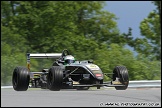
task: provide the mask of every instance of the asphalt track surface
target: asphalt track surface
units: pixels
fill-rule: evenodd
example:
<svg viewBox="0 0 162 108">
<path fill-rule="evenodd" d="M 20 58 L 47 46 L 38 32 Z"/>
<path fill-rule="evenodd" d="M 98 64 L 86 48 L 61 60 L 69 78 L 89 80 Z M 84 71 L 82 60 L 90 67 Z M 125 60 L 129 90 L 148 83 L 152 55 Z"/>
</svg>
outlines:
<svg viewBox="0 0 162 108">
<path fill-rule="evenodd" d="M 72 90 L 66 89 L 58 91 L 51 91 L 47 89 L 31 88 L 30 88 L 26 91 L 14 91 L 12 88 L 8 89 L 2 89 L 1 87 L 1 107 L 161 107 L 161 88 L 140 89 L 129 89 L 125 90 L 105 89 L 91 89 L 86 91 Z"/>
</svg>

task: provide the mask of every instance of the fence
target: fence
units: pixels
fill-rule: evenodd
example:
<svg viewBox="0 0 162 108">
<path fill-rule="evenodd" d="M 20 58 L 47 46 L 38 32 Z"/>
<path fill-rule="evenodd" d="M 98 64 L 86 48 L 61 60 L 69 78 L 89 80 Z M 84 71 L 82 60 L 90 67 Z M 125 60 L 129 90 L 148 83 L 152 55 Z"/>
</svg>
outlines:
<svg viewBox="0 0 162 108">
<path fill-rule="evenodd" d="M 140 80 L 138 81 L 129 81 L 129 83 L 128 87 L 131 88 L 161 88 L 161 80 Z"/>
</svg>

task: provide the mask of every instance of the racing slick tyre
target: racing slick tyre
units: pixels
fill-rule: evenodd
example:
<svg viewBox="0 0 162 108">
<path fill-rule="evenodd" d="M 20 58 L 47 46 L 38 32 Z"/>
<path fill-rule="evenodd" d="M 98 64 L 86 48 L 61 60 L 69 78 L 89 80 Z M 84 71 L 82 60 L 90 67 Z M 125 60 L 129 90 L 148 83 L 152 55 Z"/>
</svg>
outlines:
<svg viewBox="0 0 162 108">
<path fill-rule="evenodd" d="M 123 84 L 125 86 L 115 86 L 115 89 L 118 90 L 126 90 L 128 86 L 129 82 L 128 70 L 127 69 L 125 66 L 116 66 L 113 71 L 113 81 L 115 81 L 117 77 L 118 79 L 119 77 L 119 82 Z"/>
<path fill-rule="evenodd" d="M 88 90 L 90 88 L 88 87 L 78 87 L 75 89 L 80 90 Z"/>
<path fill-rule="evenodd" d="M 13 86 L 14 90 L 19 91 L 26 91 L 28 89 L 29 85 L 30 77 L 29 70 L 25 67 L 24 67 L 19 66 L 15 68 L 13 72 L 12 81 Z"/>
<path fill-rule="evenodd" d="M 63 79 L 63 72 L 61 68 L 62 67 L 56 66 L 52 66 L 49 70 L 49 72 L 47 76 L 47 83 L 49 90 L 55 91 L 59 91 L 62 87 Z"/>
</svg>

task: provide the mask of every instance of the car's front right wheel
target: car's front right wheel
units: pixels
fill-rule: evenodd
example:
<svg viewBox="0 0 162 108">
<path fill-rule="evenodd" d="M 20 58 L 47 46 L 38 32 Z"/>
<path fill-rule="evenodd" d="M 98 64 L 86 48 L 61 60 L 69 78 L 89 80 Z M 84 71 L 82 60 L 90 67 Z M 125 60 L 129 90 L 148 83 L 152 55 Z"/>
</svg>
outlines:
<svg viewBox="0 0 162 108">
<path fill-rule="evenodd" d="M 12 81 L 13 86 L 14 90 L 19 91 L 26 91 L 27 90 L 29 86 L 30 77 L 29 70 L 25 67 L 19 66 L 15 68 L 13 72 Z"/>
</svg>

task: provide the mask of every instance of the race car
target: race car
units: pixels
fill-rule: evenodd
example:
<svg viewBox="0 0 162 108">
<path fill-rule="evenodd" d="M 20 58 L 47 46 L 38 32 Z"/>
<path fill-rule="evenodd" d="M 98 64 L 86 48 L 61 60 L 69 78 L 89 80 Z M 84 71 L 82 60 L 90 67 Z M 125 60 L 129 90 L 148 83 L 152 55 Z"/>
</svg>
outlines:
<svg viewBox="0 0 162 108">
<path fill-rule="evenodd" d="M 48 89 L 54 91 L 58 91 L 62 89 L 70 89 L 83 90 L 87 90 L 91 87 L 97 87 L 97 89 L 100 89 L 100 87 L 115 87 L 116 90 L 126 90 L 128 86 L 129 82 L 129 77 L 127 68 L 124 66 L 115 66 L 114 70 L 110 73 L 103 73 L 101 69 L 95 64 L 94 64 L 92 60 L 88 60 L 78 61 L 71 55 L 67 49 L 66 49 L 61 52 L 63 53 L 40 53 L 36 54 L 32 53 L 27 53 L 27 67 L 22 66 L 18 66 L 14 68 L 12 79 L 13 89 L 16 91 L 25 91 L 29 88 L 37 88 Z M 42 69 L 41 71 L 35 72 L 30 71 L 30 59 L 33 58 L 54 58 L 55 60 L 49 69 Z M 104 81 L 104 75 L 105 75 L 111 78 L 111 81 L 105 82 Z"/>
</svg>

